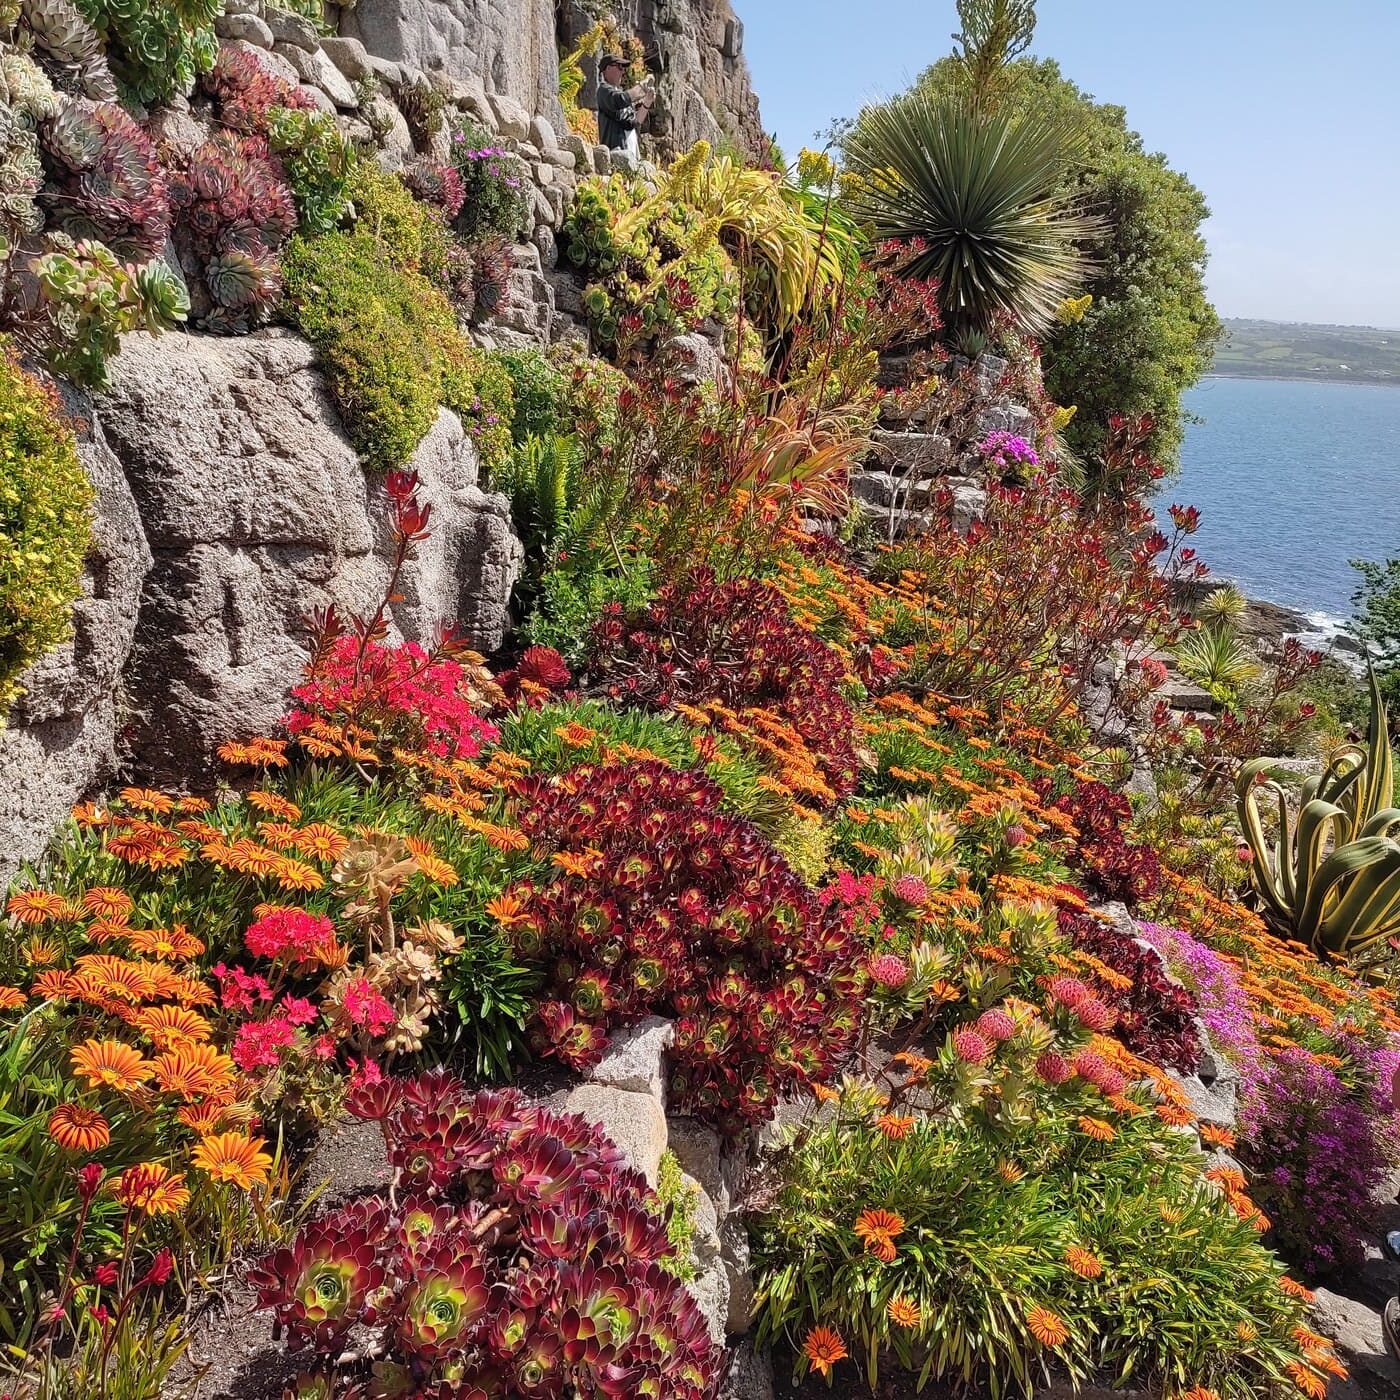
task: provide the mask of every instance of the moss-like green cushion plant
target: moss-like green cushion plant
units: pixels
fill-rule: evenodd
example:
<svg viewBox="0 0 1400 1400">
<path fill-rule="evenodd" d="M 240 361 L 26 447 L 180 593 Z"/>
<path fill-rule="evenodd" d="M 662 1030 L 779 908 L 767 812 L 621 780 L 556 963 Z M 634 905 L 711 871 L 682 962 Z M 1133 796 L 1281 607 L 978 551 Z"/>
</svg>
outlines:
<svg viewBox="0 0 1400 1400">
<path fill-rule="evenodd" d="M 406 461 L 434 421 L 439 404 L 456 410 L 475 439 L 488 471 L 495 454 L 509 448 L 509 426 L 513 413 L 509 376 L 489 372 L 486 359 L 473 350 L 460 333 L 449 301 L 418 269 L 396 265 L 368 226 L 292 242 L 283 262 L 290 319 L 318 351 L 349 436 L 368 469 L 389 469 Z"/>
<path fill-rule="evenodd" d="M 73 432 L 61 416 L 55 393 L 23 370 L 7 342 L 0 338 L 0 721 L 21 689 L 16 681 L 23 670 L 69 634 L 72 604 L 80 592 L 83 564 L 90 540 L 92 489 L 78 456 Z"/>
</svg>

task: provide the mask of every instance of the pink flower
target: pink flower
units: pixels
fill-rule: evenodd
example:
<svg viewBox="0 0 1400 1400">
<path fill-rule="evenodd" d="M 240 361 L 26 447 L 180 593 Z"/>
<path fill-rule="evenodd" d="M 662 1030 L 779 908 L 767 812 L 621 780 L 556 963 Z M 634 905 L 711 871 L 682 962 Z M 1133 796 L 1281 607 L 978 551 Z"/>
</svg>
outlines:
<svg viewBox="0 0 1400 1400">
<path fill-rule="evenodd" d="M 1040 1079 L 1049 1085 L 1056 1086 L 1064 1084 L 1072 1077 L 1074 1070 L 1060 1053 L 1053 1051 L 1046 1051 L 1035 1061 L 1035 1072 Z"/>
<path fill-rule="evenodd" d="M 993 1046 L 982 1034 L 970 1027 L 962 1027 L 952 1032 L 951 1043 L 955 1055 L 961 1062 L 977 1065 L 984 1065 L 992 1058 Z"/>
<path fill-rule="evenodd" d="M 295 1043 L 296 1031 L 291 1022 L 282 1016 L 274 1016 L 262 1021 L 247 1021 L 239 1026 L 229 1053 L 237 1066 L 246 1073 L 261 1068 L 273 1068 L 279 1064 L 281 1051 Z"/>
<path fill-rule="evenodd" d="M 868 970 L 873 980 L 879 985 L 888 989 L 895 990 L 905 985 L 909 978 L 909 969 L 904 960 L 895 954 L 883 954 L 871 959 L 868 965 Z"/>
<path fill-rule="evenodd" d="M 328 1034 L 322 1034 L 313 1041 L 311 1047 L 311 1053 L 317 1059 L 324 1062 L 333 1059 L 336 1053 L 336 1044 L 332 1036 Z"/>
<path fill-rule="evenodd" d="M 251 954 L 274 960 L 289 949 L 306 948 L 330 942 L 334 937 L 334 926 L 328 918 L 293 909 L 274 911 L 250 925 L 245 934 L 245 945 Z"/>
<path fill-rule="evenodd" d="M 273 994 L 270 984 L 261 976 L 248 973 L 240 967 L 229 968 L 220 962 L 213 967 L 212 972 L 220 981 L 220 1000 L 224 1010 L 251 1011 L 257 1001 L 271 1001 Z"/>
<path fill-rule="evenodd" d="M 282 1014 L 288 1022 L 296 1026 L 309 1025 L 317 1019 L 319 1013 L 315 1005 L 306 998 L 286 996 L 281 1003 Z"/>
<path fill-rule="evenodd" d="M 916 876 L 904 876 L 894 882 L 890 892 L 900 901 L 914 907 L 922 906 L 928 899 L 929 892 L 927 884 L 924 880 Z"/>
<path fill-rule="evenodd" d="M 347 984 L 343 998 L 344 1009 L 352 1024 L 363 1027 L 376 1036 L 384 1034 L 394 1023 L 397 1018 L 392 1006 L 374 987 L 366 977 L 360 976 Z"/>
<path fill-rule="evenodd" d="M 110 1286 L 116 1283 L 119 1274 L 118 1265 L 114 1262 L 109 1261 L 98 1266 L 93 1273 L 93 1283 L 99 1286 Z"/>
<path fill-rule="evenodd" d="M 978 1019 L 975 1028 L 980 1035 L 993 1042 L 1005 1042 L 1015 1037 L 1017 1030 L 1015 1020 L 1004 1008 L 996 1007 L 985 1011 Z"/>
</svg>

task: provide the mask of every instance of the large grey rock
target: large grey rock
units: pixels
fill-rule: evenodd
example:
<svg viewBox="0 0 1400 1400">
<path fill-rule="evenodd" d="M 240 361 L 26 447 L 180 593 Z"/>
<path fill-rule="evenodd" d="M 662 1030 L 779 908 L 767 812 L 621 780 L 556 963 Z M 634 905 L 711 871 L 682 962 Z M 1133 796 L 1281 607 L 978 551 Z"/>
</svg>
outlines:
<svg viewBox="0 0 1400 1400">
<path fill-rule="evenodd" d="M 660 344 L 658 352 L 659 363 L 671 378 L 682 384 L 693 387 L 702 384 L 721 384 L 727 380 L 727 370 L 723 359 L 712 342 L 703 335 L 694 332 L 670 337 Z"/>
<path fill-rule="evenodd" d="M 1360 1302 L 1324 1288 L 1316 1288 L 1314 1292 L 1315 1329 L 1334 1340 L 1344 1361 L 1353 1371 L 1363 1370 L 1400 1390 L 1400 1364 L 1386 1349 L 1379 1312 Z"/>
<path fill-rule="evenodd" d="M 769 1352 L 757 1350 L 749 1340 L 745 1339 L 738 1343 L 731 1353 L 727 1372 L 722 1382 L 719 1394 L 720 1400 L 773 1400 L 775 1393 L 773 1369 Z"/>
<path fill-rule="evenodd" d="M 299 47 L 308 51 L 317 49 L 320 43 L 318 33 L 314 24 L 304 16 L 269 5 L 264 11 L 264 19 L 277 42 Z"/>
<path fill-rule="evenodd" d="M 151 565 L 151 555 L 132 491 L 89 406 L 75 400 L 69 403 L 80 425 L 79 453 L 95 491 L 92 545 L 86 562 L 81 595 L 73 609 L 73 637 L 41 659 L 19 678 L 25 688 L 0 731 L 0 886 L 7 882 L 21 863 L 39 858 L 53 829 L 83 795 L 114 769 L 119 680 L 134 638 L 143 582 Z"/>
<path fill-rule="evenodd" d="M 310 346 L 289 332 L 270 331 L 237 340 L 194 336 L 128 337 L 97 412 L 133 490 L 155 559 L 146 584 L 135 642 L 125 677 L 132 710 L 129 738 L 136 767 L 153 777 L 177 781 L 199 771 L 219 742 L 269 728 L 285 709 L 285 695 L 307 656 L 304 617 L 331 601 L 344 612 L 367 611 L 383 593 L 390 548 L 382 493 L 372 488 L 341 428 Z M 521 558 L 504 499 L 478 490 L 476 457 L 455 415 L 443 411 L 409 464 L 421 474 L 423 498 L 434 506 L 432 533 L 404 574 L 392 618 L 400 635 L 424 639 L 442 622 L 456 622 L 475 646 L 488 651 L 501 642 L 507 601 Z"/>
<path fill-rule="evenodd" d="M 331 61 L 350 82 L 360 82 L 376 76 L 367 51 L 362 43 L 354 38 L 338 36 L 326 36 L 321 39 L 320 46 Z"/>
<path fill-rule="evenodd" d="M 258 46 L 241 39 L 233 39 L 222 42 L 221 48 L 251 54 L 264 71 L 292 85 L 296 85 L 300 77 L 298 71 L 284 55 Z"/>
<path fill-rule="evenodd" d="M 894 431 L 878 428 L 871 433 L 872 459 L 880 468 L 901 475 L 933 476 L 949 471 L 951 464 L 951 444 L 945 435 L 906 431 Z"/>
<path fill-rule="evenodd" d="M 676 1157 L 683 1171 L 696 1180 L 715 1209 L 718 1224 L 723 1225 L 728 1214 L 731 1201 L 729 1187 L 723 1168 L 723 1151 L 719 1135 L 713 1129 L 693 1118 L 677 1116 L 669 1119 L 669 1149 Z"/>
<path fill-rule="evenodd" d="M 216 17 L 215 32 L 220 38 L 243 40 L 262 49 L 272 49 L 274 38 L 272 30 L 262 18 L 252 13 L 230 13 Z"/>
<path fill-rule="evenodd" d="M 601 1127 L 605 1133 L 623 1152 L 633 1167 L 642 1172 L 653 1186 L 657 1183 L 660 1161 L 667 1145 L 667 1129 L 665 1115 L 658 1100 L 649 1094 L 630 1092 L 588 1082 L 550 1098 L 550 1106 L 565 1113 L 576 1113 Z"/>
<path fill-rule="evenodd" d="M 361 40 L 370 53 L 456 79 L 479 78 L 491 92 L 511 98 L 525 110 L 527 131 L 530 114 L 544 114 L 559 128 L 565 123 L 558 97 L 558 55 L 554 6 L 540 3 L 522 5 L 511 0 L 359 0 L 355 7 L 342 9 L 341 33 Z"/>
<path fill-rule="evenodd" d="M 274 54 L 285 58 L 295 69 L 302 81 L 323 91 L 338 108 L 352 110 L 359 108 L 359 99 L 351 83 L 324 51 L 318 48 L 308 50 L 300 46 L 278 42 Z"/>
<path fill-rule="evenodd" d="M 947 484 L 952 496 L 951 504 L 952 518 L 955 529 L 964 534 L 985 515 L 988 503 L 987 491 L 980 484 L 964 479 L 952 478 Z"/>
<path fill-rule="evenodd" d="M 747 1227 L 738 1214 L 730 1216 L 721 1229 L 721 1256 L 729 1282 L 727 1330 L 730 1335 L 745 1336 L 752 1326 L 755 1295 Z"/>
<path fill-rule="evenodd" d="M 674 1024 L 659 1017 L 648 1017 L 631 1027 L 613 1033 L 602 1059 L 589 1074 L 589 1078 L 597 1083 L 637 1093 L 647 1093 L 664 1104 L 665 1079 L 664 1054 L 674 1039 Z"/>
</svg>

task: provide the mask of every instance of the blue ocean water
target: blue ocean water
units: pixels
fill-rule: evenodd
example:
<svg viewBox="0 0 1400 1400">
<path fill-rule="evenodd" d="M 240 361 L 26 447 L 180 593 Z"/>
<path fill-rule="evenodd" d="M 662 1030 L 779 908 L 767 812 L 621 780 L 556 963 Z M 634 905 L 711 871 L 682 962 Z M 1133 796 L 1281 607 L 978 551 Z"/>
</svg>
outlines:
<svg viewBox="0 0 1400 1400">
<path fill-rule="evenodd" d="M 1381 559 L 1400 555 L 1400 387 L 1292 381 L 1209 378 L 1186 395 L 1185 408 L 1201 421 L 1187 428 L 1180 478 L 1167 484 L 1160 500 L 1199 506 L 1204 519 L 1194 542 L 1215 576 L 1235 580 L 1247 594 L 1316 615 L 1319 623 L 1349 617 L 1357 576 L 1347 563 L 1350 558 Z"/>
</svg>

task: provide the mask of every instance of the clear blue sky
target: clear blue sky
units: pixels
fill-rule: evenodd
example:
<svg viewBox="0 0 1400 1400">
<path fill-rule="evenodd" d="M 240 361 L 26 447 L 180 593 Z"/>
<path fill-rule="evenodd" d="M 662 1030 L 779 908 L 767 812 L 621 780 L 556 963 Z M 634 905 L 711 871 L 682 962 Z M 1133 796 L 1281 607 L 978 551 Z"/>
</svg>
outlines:
<svg viewBox="0 0 1400 1400">
<path fill-rule="evenodd" d="M 1149 148 L 1162 151 L 1203 190 L 1211 204 L 1209 286 L 1222 315 L 1400 327 L 1400 0 L 1039 0 L 1035 55 L 1057 59 L 1067 76 L 1101 100 L 1121 103 Z M 949 48 L 957 26 L 954 0 L 735 0 L 746 26 L 746 50 L 765 116 L 790 158 L 835 116 L 853 114 L 865 101 L 897 91 Z"/>
</svg>

